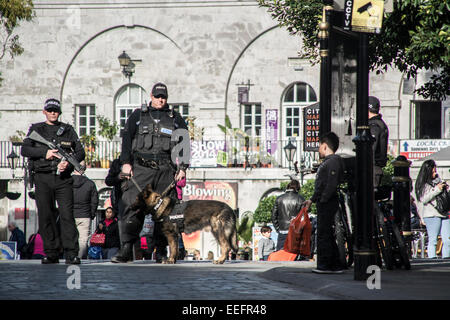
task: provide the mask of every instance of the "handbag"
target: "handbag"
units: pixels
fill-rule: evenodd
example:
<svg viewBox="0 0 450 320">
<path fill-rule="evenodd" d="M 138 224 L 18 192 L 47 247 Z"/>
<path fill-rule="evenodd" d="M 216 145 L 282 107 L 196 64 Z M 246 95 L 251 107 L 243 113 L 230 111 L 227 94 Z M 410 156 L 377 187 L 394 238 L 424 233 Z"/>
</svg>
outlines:
<svg viewBox="0 0 450 320">
<path fill-rule="evenodd" d="M 105 234 L 101 233 L 94 233 L 91 238 L 90 241 L 90 246 L 94 246 L 103 247 L 105 244 Z"/>
<path fill-rule="evenodd" d="M 442 192 L 438 194 L 435 198 L 436 205 L 434 206 L 439 213 L 445 216 L 449 216 L 450 206 L 450 194 L 447 189 L 446 187 Z"/>
<path fill-rule="evenodd" d="M 288 234 L 283 247 L 284 251 L 291 253 L 300 254 L 303 256 L 309 256 L 311 253 L 310 245 L 312 228 L 311 223 L 309 217 L 307 213 L 307 208 L 303 207 L 298 214 L 290 223 Z"/>
</svg>

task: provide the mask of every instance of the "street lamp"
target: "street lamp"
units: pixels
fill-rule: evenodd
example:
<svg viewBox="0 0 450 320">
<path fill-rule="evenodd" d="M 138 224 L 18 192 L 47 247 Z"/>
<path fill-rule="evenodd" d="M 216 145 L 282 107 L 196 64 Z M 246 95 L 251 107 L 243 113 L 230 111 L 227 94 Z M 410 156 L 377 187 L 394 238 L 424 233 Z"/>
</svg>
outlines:
<svg viewBox="0 0 450 320">
<path fill-rule="evenodd" d="M 24 230 L 23 228 L 25 238 L 26 240 L 27 228 L 27 185 L 28 181 L 27 174 L 27 169 L 25 163 L 25 157 L 24 159 L 24 164 L 23 162 L 24 172 L 24 178 L 23 176 L 24 182 Z M 16 154 L 14 150 L 12 150 L 12 151 L 7 157 L 8 165 L 12 172 L 12 176 L 14 180 L 15 177 L 15 169 L 17 168 L 20 157 Z"/>
<path fill-rule="evenodd" d="M 8 165 L 12 172 L 12 176 L 14 180 L 15 174 L 15 170 L 17 167 L 19 160 L 20 157 L 16 154 L 14 150 L 12 150 L 10 154 L 7 157 Z"/>
<path fill-rule="evenodd" d="M 295 145 L 293 144 L 291 139 L 290 138 L 288 144 L 284 147 L 285 155 L 289 163 L 289 170 L 291 170 L 291 164 L 293 160 L 297 149 Z"/>
<path fill-rule="evenodd" d="M 131 77 L 132 77 L 135 71 L 135 64 L 133 61 L 128 54 L 124 51 L 123 52 L 123 53 L 119 55 L 118 59 L 121 67 L 122 67 L 122 72 L 126 78 L 127 77 L 129 79 L 129 83 L 131 81 Z"/>
</svg>

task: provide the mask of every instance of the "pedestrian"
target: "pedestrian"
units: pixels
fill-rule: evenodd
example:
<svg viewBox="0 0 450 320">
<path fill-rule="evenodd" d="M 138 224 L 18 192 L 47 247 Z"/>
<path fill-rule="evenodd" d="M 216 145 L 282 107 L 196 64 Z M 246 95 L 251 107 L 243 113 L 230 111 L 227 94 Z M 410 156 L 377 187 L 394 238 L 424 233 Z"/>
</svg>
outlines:
<svg viewBox="0 0 450 320">
<path fill-rule="evenodd" d="M 120 159 L 118 158 L 113 160 L 110 167 L 107 175 L 105 178 L 105 184 L 113 188 L 111 195 L 111 203 L 114 210 L 117 214 L 117 217 L 119 221 L 122 219 L 122 211 L 119 204 L 121 197 L 122 193 L 121 189 L 121 185 L 125 178 L 121 173 L 121 168 Z"/>
<path fill-rule="evenodd" d="M 435 208 L 436 204 L 436 197 L 445 190 L 448 186 L 445 181 L 441 180 L 437 173 L 437 167 L 435 161 L 430 159 L 423 162 L 416 180 L 415 187 L 416 198 L 419 202 L 418 211 L 421 221 L 426 227 L 428 236 L 427 253 L 428 257 L 433 259 L 437 258 L 436 253 L 437 239 L 440 234 L 441 236 L 443 245 L 442 248 L 442 258 L 450 258 L 450 220 L 449 215 L 443 215 Z"/>
<path fill-rule="evenodd" d="M 32 252 L 31 259 L 41 259 L 45 257 L 44 247 L 43 243 L 42 238 L 38 230 L 35 234 L 31 235 L 29 241 L 29 245 L 32 244 L 33 248 Z"/>
<path fill-rule="evenodd" d="M 283 249 L 285 241 L 287 237 L 291 220 L 297 216 L 300 211 L 302 204 L 305 200 L 302 196 L 298 193 L 300 189 L 300 185 L 299 181 L 295 180 L 291 180 L 286 189 L 285 193 L 277 197 L 272 211 L 272 222 L 276 231 L 278 234 L 277 244 L 276 249 L 277 251 Z"/>
<path fill-rule="evenodd" d="M 167 103 L 168 96 L 167 87 L 164 83 L 157 83 L 152 87 L 150 105 L 145 105 L 141 108 L 134 111 L 127 120 L 122 137 L 122 149 L 120 157 L 123 173 L 128 179 L 121 198 L 124 208 L 123 216 L 124 216 L 123 244 L 120 251 L 111 261 L 117 263 L 124 263 L 133 260 L 133 245 L 139 238 L 139 234 L 142 228 L 145 216 L 144 212 L 135 211 L 130 208 L 139 193 L 139 189 L 143 189 L 147 184 L 151 185 L 152 189 L 161 194 L 170 185 L 175 181 L 179 181 L 185 177 L 188 164 L 183 162 L 177 167 L 172 161 L 172 152 L 175 146 L 182 141 L 172 141 L 173 134 L 176 129 L 183 129 L 187 131 L 187 125 L 179 113 L 171 109 Z M 155 236 L 162 235 L 160 222 L 155 222 Z M 167 195 L 174 199 L 177 198 L 176 189 L 172 188 Z M 162 247 L 167 251 L 167 239 L 163 237 L 166 244 Z"/>
<path fill-rule="evenodd" d="M 212 251 L 208 251 L 207 258 L 209 260 L 213 261 L 214 259 L 214 253 Z"/>
<path fill-rule="evenodd" d="M 200 251 L 197 249 L 195 249 L 193 255 L 194 255 L 193 260 L 202 260 Z"/>
<path fill-rule="evenodd" d="M 267 261 L 270 254 L 275 251 L 275 242 L 270 238 L 272 230 L 271 227 L 267 226 L 263 226 L 262 228 L 261 226 L 261 235 L 264 237 L 258 241 L 258 257 L 260 261 Z"/>
<path fill-rule="evenodd" d="M 80 264 L 78 256 L 79 247 L 78 242 L 78 232 L 75 222 L 73 211 L 73 179 L 71 174 L 74 168 L 72 164 L 59 156 L 56 149 L 50 149 L 45 145 L 27 138 L 34 130 L 47 140 L 59 145 L 79 162 L 85 159 L 85 151 L 72 125 L 60 122 L 61 108 L 60 102 L 55 99 L 49 99 L 45 102 L 43 112 L 47 121 L 34 124 L 30 127 L 27 137 L 24 139 L 21 151 L 22 156 L 28 157 L 33 167 L 35 187 L 35 199 L 39 215 L 39 228 L 44 244 L 44 250 L 47 256 L 42 259 L 43 264 L 59 263 L 59 252 L 63 250 L 67 264 Z M 57 219 L 58 215 L 57 206 L 59 211 L 60 231 L 57 225 Z"/>
<path fill-rule="evenodd" d="M 79 235 L 79 250 L 78 257 L 81 259 L 87 259 L 88 241 L 91 231 L 91 221 L 95 218 L 99 200 L 97 188 L 94 182 L 90 179 L 82 174 L 82 173 L 75 170 L 73 173 L 73 187 L 74 201 L 73 206 L 74 216 Z M 81 162 L 83 172 L 85 168 L 84 161 Z"/>
<path fill-rule="evenodd" d="M 314 193 L 310 200 L 305 200 L 304 205 L 309 209 L 312 203 L 316 203 L 317 211 L 317 268 L 312 271 L 316 273 L 342 273 L 344 268 L 340 263 L 338 247 L 337 246 L 333 228 L 336 214 L 338 209 L 338 197 L 337 188 L 342 179 L 343 171 L 343 162 L 340 156 L 335 154 L 339 146 L 339 137 L 333 132 L 328 132 L 320 137 L 319 142 L 319 155 L 322 161 L 316 173 L 315 188 Z"/>
<path fill-rule="evenodd" d="M 17 223 L 14 221 L 12 221 L 8 223 L 8 229 L 11 233 L 9 240 L 9 241 L 14 242 L 16 242 L 16 252 L 21 255 L 22 259 L 24 259 L 26 255 L 26 251 L 25 253 L 24 250 L 26 247 L 26 241 L 25 236 L 22 230 L 21 230 L 17 227 Z"/>
<path fill-rule="evenodd" d="M 368 124 L 370 128 L 371 135 L 373 136 L 375 140 L 373 144 L 373 155 L 374 159 L 373 168 L 373 178 L 374 188 L 380 186 L 383 173 L 382 168 L 386 166 L 387 160 L 388 141 L 389 135 L 389 130 L 380 113 L 380 102 L 377 98 L 373 96 L 369 96 L 368 101 L 368 118 L 369 116 Z"/>
<path fill-rule="evenodd" d="M 111 259 L 119 251 L 120 247 L 120 241 L 118 225 L 118 220 L 115 216 L 115 213 L 112 207 L 108 207 L 105 212 L 105 219 L 100 222 L 97 227 L 96 233 L 101 233 L 105 234 L 105 243 L 102 249 L 102 255 L 103 259 Z"/>
</svg>

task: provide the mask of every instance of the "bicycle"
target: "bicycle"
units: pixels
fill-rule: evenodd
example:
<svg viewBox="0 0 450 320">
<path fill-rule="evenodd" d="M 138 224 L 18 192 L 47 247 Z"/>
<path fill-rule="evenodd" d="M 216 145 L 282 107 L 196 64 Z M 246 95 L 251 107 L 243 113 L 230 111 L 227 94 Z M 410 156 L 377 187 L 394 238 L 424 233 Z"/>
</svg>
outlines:
<svg viewBox="0 0 450 320">
<path fill-rule="evenodd" d="M 350 192 L 348 188 L 344 186 L 339 186 L 338 193 L 339 207 L 335 217 L 335 237 L 339 252 L 339 258 L 342 266 L 347 267 L 353 266 L 354 258 L 354 252 L 353 248 L 354 240 L 352 218 L 353 218 L 354 198 L 352 192 Z"/>
<path fill-rule="evenodd" d="M 408 250 L 398 225 L 393 214 L 393 207 L 390 201 L 392 188 L 388 186 L 380 186 L 375 193 L 375 198 L 376 202 L 374 206 L 375 216 L 375 236 L 381 256 L 385 264 L 386 269 L 391 270 L 395 267 L 399 268 L 403 267 L 408 271 L 411 267 L 409 259 Z M 379 256 L 378 259 L 378 264 L 381 268 L 382 262 Z"/>
</svg>

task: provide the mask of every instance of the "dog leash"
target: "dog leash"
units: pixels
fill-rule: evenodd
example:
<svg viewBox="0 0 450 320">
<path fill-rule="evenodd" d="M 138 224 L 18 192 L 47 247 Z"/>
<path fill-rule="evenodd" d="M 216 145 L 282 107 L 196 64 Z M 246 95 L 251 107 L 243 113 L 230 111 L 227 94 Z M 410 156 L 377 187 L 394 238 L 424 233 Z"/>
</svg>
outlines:
<svg viewBox="0 0 450 320">
<path fill-rule="evenodd" d="M 163 199 L 166 195 L 175 185 L 175 181 L 173 181 L 163 192 L 161 195 L 159 200 L 157 204 L 155 205 L 154 210 L 158 210 L 162 203 L 163 203 Z"/>
</svg>

